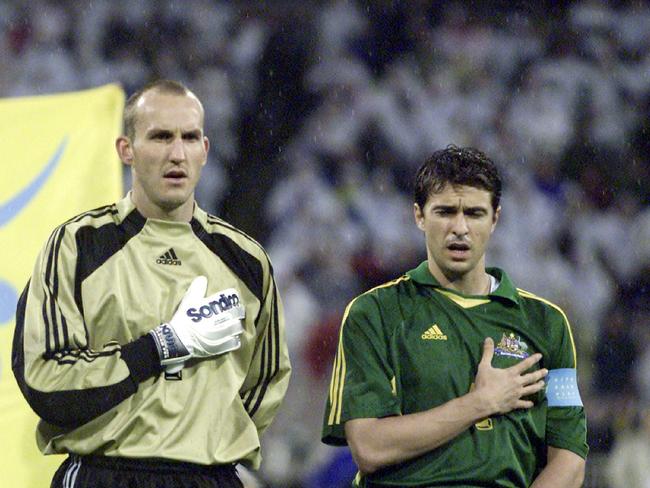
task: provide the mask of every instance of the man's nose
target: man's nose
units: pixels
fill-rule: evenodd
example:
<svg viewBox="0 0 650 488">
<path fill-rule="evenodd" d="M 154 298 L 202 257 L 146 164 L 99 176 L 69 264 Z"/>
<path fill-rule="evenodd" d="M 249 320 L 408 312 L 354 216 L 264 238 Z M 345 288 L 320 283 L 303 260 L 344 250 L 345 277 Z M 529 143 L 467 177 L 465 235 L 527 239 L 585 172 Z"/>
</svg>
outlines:
<svg viewBox="0 0 650 488">
<path fill-rule="evenodd" d="M 452 225 L 452 231 L 455 235 L 459 236 L 463 236 L 467 234 L 469 230 L 468 228 L 466 216 L 460 211 L 453 220 Z"/>
<path fill-rule="evenodd" d="M 185 154 L 185 148 L 182 139 L 176 138 L 172 143 L 171 151 L 170 156 L 170 160 L 174 162 L 181 162 L 186 159 Z"/>
</svg>

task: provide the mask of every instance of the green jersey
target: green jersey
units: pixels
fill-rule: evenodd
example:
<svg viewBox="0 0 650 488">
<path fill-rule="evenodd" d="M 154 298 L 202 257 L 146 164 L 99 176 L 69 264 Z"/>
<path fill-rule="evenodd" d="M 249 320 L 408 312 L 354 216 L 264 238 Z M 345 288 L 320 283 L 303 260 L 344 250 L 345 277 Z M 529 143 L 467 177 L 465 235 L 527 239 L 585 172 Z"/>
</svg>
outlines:
<svg viewBox="0 0 650 488">
<path fill-rule="evenodd" d="M 506 368 L 537 352 L 544 355 L 538 367 L 551 369 L 576 367 L 576 352 L 568 321 L 562 310 L 544 299 L 515 288 L 503 270 L 492 268 L 487 271 L 501 283 L 495 291 L 486 296 L 469 296 L 441 287 L 429 271 L 426 262 L 397 279 L 366 292 L 352 301 L 345 311 L 324 420 L 323 442 L 339 446 L 346 443 L 344 425 L 346 421 L 357 418 L 377 418 L 422 412 L 470 392 L 481 359 L 484 339 L 492 336 L 495 344 L 494 367 Z M 455 486 L 528 487 L 545 464 L 547 446 L 571 450 L 582 457 L 587 455 L 585 414 L 582 407 L 549 407 L 543 390 L 534 397 L 535 407 L 525 410 L 521 409 L 482 420 L 447 443 L 421 456 L 386 468 L 357 480 L 361 486 L 394 486 L 435 487 Z"/>
<path fill-rule="evenodd" d="M 259 244 L 238 230 L 195 206 L 191 222 L 173 222 L 143 218 L 128 196 L 116 204 L 83 213 L 55 229 L 36 262 L 32 276 L 19 302 L 13 348 L 13 369 L 20 388 L 33 409 L 42 419 L 37 428 L 37 440 L 43 453 L 67 453 L 175 460 L 207 465 L 244 462 L 256 468 L 260 462 L 260 434 L 269 425 L 286 391 L 290 368 L 284 336 L 283 314 L 269 259 Z M 158 353 L 148 332 L 171 318 L 189 284 L 199 274 L 208 277 L 208 295 L 234 289 L 246 309 L 240 349 L 215 357 L 188 361 L 179 376 L 162 374 Z"/>
</svg>

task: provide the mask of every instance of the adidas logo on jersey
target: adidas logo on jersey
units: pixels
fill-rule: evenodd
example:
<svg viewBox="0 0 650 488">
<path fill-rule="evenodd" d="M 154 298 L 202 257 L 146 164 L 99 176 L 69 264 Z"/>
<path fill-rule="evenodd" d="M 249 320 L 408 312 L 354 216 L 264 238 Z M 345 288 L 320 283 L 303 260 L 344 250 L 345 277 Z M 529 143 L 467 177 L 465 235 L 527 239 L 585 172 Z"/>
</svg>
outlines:
<svg viewBox="0 0 650 488">
<path fill-rule="evenodd" d="M 447 335 L 443 334 L 443 333 L 437 324 L 434 324 L 427 330 L 422 334 L 421 338 L 425 340 L 446 340 L 448 339 Z"/>
<path fill-rule="evenodd" d="M 159 257 L 156 261 L 157 264 L 169 265 L 173 265 L 180 266 L 182 263 L 178 258 L 173 248 L 170 248 L 169 250 Z"/>
</svg>

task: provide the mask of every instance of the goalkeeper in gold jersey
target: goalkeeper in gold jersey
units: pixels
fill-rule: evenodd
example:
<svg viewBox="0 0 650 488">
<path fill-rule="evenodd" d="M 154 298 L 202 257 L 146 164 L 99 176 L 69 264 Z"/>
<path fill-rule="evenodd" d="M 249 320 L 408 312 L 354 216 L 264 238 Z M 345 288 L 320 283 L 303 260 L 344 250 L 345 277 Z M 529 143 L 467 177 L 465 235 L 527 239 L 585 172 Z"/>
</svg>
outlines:
<svg viewBox="0 0 650 488">
<path fill-rule="evenodd" d="M 222 220 L 210 215 L 197 206 L 193 195 L 210 145 L 203 132 L 204 109 L 197 97 L 182 84 L 163 79 L 146 86 L 126 100 L 123 135 L 115 142 L 120 159 L 132 169 L 133 188 L 120 202 L 80 214 L 55 228 L 39 255 L 31 277 L 19 301 L 12 355 L 12 369 L 23 395 L 40 418 L 36 437 L 41 452 L 70 454 L 55 475 L 51 487 L 194 487 L 217 488 L 242 487 L 235 468 L 239 462 L 256 469 L 260 463 L 260 436 L 273 419 L 286 391 L 290 369 L 284 334 L 283 314 L 269 258 L 257 242 Z"/>
<path fill-rule="evenodd" d="M 503 269 L 485 267 L 485 250 L 500 215 L 501 181 L 494 163 L 478 150 L 451 146 L 435 153 L 418 171 L 415 183 L 414 217 L 426 240 L 427 260 L 395 280 L 375 288 L 355 298 L 345 310 L 324 419 L 323 441 L 335 445 L 348 444 L 360 471 L 354 485 L 366 487 L 443 487 L 578 488 L 583 482 L 587 451 L 585 415 L 577 388 L 575 347 L 568 319 L 560 308 L 540 297 L 515 287 Z"/>
</svg>

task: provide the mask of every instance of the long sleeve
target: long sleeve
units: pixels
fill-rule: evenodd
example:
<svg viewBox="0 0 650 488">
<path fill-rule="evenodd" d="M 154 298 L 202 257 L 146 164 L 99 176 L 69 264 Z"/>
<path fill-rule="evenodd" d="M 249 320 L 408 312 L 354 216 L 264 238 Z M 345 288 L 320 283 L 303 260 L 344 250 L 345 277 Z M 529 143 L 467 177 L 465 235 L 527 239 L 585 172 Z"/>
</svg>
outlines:
<svg viewBox="0 0 650 488">
<path fill-rule="evenodd" d="M 77 276 L 79 251 L 74 233 L 69 225 L 62 225 L 54 231 L 39 256 L 32 275 L 18 302 L 12 354 L 12 368 L 20 389 L 33 410 L 46 422 L 63 427 L 72 428 L 77 427 L 101 415 L 135 393 L 140 382 L 159 372 L 159 361 L 153 340 L 146 335 L 126 345 L 109 342 L 98 347 L 93 341 L 93 325 L 86 322 L 83 311 L 82 284 Z"/>
<path fill-rule="evenodd" d="M 246 410 L 253 421 L 260 436 L 273 419 L 283 399 L 287 389 L 291 370 L 285 335 L 284 319 L 282 305 L 275 282 L 273 278 L 272 269 L 269 265 L 266 275 L 266 289 L 259 316 L 256 321 L 257 334 L 254 354 L 240 393 Z"/>
</svg>

